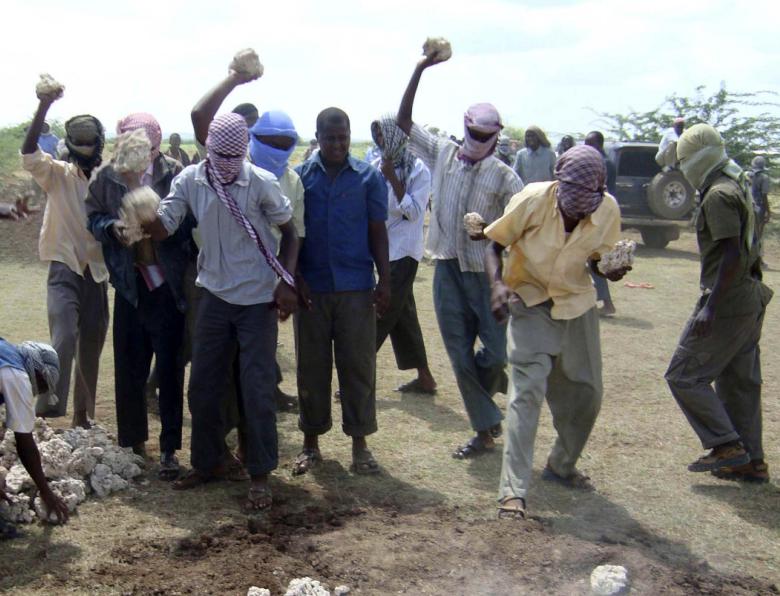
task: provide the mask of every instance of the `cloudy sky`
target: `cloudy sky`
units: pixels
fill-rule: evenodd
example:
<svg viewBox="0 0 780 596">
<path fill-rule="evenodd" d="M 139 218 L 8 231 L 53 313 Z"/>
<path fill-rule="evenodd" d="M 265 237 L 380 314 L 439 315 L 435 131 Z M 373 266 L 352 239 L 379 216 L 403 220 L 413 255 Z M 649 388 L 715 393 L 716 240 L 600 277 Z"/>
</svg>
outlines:
<svg viewBox="0 0 780 596">
<path fill-rule="evenodd" d="M 724 81 L 732 91 L 780 90 L 780 44 L 776 43 L 780 4 L 772 0 L 743 3 L 719 0 L 574 0 L 461 2 L 454 0 L 335 1 L 303 0 L 268 2 L 237 0 L 135 0 L 131 2 L 101 1 L 3 0 L 4 29 L 0 42 L 3 59 L 4 90 L 0 97 L 0 126 L 27 120 L 35 107 L 34 87 L 40 72 L 48 72 L 66 85 L 66 96 L 52 107 L 51 117 L 63 120 L 76 113 L 94 113 L 111 129 L 120 117 L 135 110 L 155 113 L 166 135 L 175 131 L 191 135 L 189 112 L 197 98 L 223 77 L 234 51 L 252 46 L 259 54 L 267 72 L 260 80 L 237 89 L 226 101 L 225 110 L 247 100 L 264 109 L 280 108 L 290 112 L 302 137 L 313 136 L 316 112 L 333 104 L 350 113 L 354 138 L 369 138 L 369 122 L 377 115 L 395 109 L 427 36 L 444 36 L 452 42 L 454 58 L 424 73 L 414 113 L 415 120 L 460 133 L 464 108 L 477 101 L 490 101 L 497 106 L 507 124 L 522 127 L 535 123 L 555 134 L 586 132 L 598 125 L 591 109 L 615 112 L 652 109 L 670 94 L 692 95 L 699 84 L 714 90 Z"/>
</svg>

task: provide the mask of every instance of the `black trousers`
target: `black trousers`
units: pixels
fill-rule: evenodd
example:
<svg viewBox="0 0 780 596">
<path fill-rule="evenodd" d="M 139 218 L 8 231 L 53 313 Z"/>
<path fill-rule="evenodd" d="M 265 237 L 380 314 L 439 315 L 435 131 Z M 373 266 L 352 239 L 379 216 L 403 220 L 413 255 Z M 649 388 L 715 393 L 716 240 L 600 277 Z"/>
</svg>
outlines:
<svg viewBox="0 0 780 596">
<path fill-rule="evenodd" d="M 194 336 L 191 374 L 188 395 L 189 406 L 192 417 L 191 462 L 193 468 L 208 473 L 217 467 L 224 459 L 224 439 L 226 424 L 224 407 L 225 391 L 235 358 L 234 344 L 238 343 L 238 359 L 240 370 L 240 409 L 246 434 L 247 446 L 245 465 L 250 475 L 259 475 L 271 472 L 278 466 L 278 452 L 274 393 L 277 382 L 275 357 L 278 327 L 277 313 L 270 303 L 250 305 L 232 305 L 204 289 L 198 310 Z"/>
<path fill-rule="evenodd" d="M 391 281 L 391 301 L 388 310 L 383 317 L 377 320 L 376 340 L 377 352 L 380 348 L 389 334 L 398 368 L 404 370 L 423 368 L 427 367 L 427 357 L 422 332 L 419 324 L 413 290 L 413 286 L 419 262 L 409 256 L 390 263 Z"/>
<path fill-rule="evenodd" d="M 139 293 L 139 300 L 137 309 L 116 291 L 114 309 L 113 338 L 115 373 L 115 392 L 119 446 L 128 447 L 144 442 L 148 439 L 148 423 L 144 389 L 149 373 L 152 355 L 156 358 L 159 385 L 159 409 L 162 428 L 159 439 L 161 452 L 170 452 L 181 449 L 183 400 L 183 390 L 180 369 L 180 354 L 185 316 L 177 309 L 174 298 L 167 282 L 152 292 L 148 290 L 142 276 L 138 274 L 136 280 Z"/>
</svg>

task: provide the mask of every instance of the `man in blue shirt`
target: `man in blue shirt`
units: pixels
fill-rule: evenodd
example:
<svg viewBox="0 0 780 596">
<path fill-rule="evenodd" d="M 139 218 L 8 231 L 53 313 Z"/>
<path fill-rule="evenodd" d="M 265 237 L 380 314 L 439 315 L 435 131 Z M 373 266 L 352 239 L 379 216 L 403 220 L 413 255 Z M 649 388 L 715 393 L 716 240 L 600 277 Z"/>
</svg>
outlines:
<svg viewBox="0 0 780 596">
<path fill-rule="evenodd" d="M 367 446 L 365 437 L 377 430 L 375 405 L 376 317 L 387 310 L 390 294 L 390 275 L 387 231 L 387 188 L 378 171 L 367 163 L 350 156 L 350 123 L 347 114 L 337 108 L 327 108 L 317 116 L 317 137 L 321 151 L 297 168 L 304 186 L 304 216 L 306 236 L 301 245 L 296 283 L 303 306 L 296 321 L 300 407 L 299 427 L 305 434 L 303 449 L 295 461 L 293 474 L 303 474 L 321 459 L 317 437 L 331 428 L 331 383 L 334 352 L 342 407 L 343 431 L 353 439 L 353 472 L 372 475 L 380 470 Z M 380 277 L 375 287 L 374 264 Z"/>
</svg>

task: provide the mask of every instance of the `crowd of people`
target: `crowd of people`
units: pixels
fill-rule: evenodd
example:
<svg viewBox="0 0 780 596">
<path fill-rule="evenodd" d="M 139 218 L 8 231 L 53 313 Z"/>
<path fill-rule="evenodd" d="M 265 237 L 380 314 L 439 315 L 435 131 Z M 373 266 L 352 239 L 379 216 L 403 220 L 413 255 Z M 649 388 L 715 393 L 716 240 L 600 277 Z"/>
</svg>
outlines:
<svg viewBox="0 0 780 596">
<path fill-rule="evenodd" d="M 389 336 L 398 368 L 417 374 L 397 390 L 432 396 L 436 391 L 412 288 L 425 249 L 434 262 L 433 301 L 442 339 L 474 435 L 451 452 L 455 459 L 470 459 L 495 449 L 498 437 L 505 435 L 498 504 L 500 517 L 524 518 L 540 409 L 547 400 L 558 436 L 541 477 L 574 489 L 593 490 L 592 482 L 576 465 L 597 418 L 603 394 L 599 315 L 614 313 L 606 282 L 623 279 L 630 266 L 602 273 L 597 262 L 620 241 L 620 210 L 614 197 L 615 171 L 605 154 L 603 134 L 593 130 L 581 145 L 564 136 L 556 152 L 542 129 L 530 125 L 514 159 L 497 108 L 484 102 L 466 109 L 462 143 L 434 135 L 413 121 L 413 106 L 423 72 L 444 60 L 437 53 L 419 59 L 395 115 L 379 117 L 370 125 L 376 149 L 365 161 L 350 154 L 350 116 L 335 106 L 320 111 L 306 160 L 293 170 L 289 162 L 299 137 L 292 120 L 283 110 L 260 112 L 250 103 L 217 115 L 231 91 L 258 78 L 232 70 L 202 97 L 191 113 L 199 154 L 190 158 L 176 134 L 163 154 L 161 125 L 150 113 L 131 113 L 117 124 L 118 135 L 143 130 L 152 147 L 148 168 L 139 172 L 119 171 L 112 160 L 103 164 L 104 126 L 92 115 L 78 115 L 65 122 L 65 158 L 52 156 L 37 144 L 54 97 L 43 93 L 21 149 L 23 165 L 48 196 L 39 242 L 40 258 L 48 262 L 47 307 L 52 346 L 0 342 L 0 393 L 6 402 L 6 426 L 16 433 L 20 454 L 49 507 L 66 518 L 57 496 L 48 490 L 30 434 L 35 416 L 65 417 L 73 384 L 72 426 L 88 427 L 94 419 L 99 360 L 111 318 L 118 444 L 146 457 L 149 386 L 160 411 L 159 477 L 183 491 L 220 478 L 249 479 L 246 508 L 257 511 L 272 506 L 269 476 L 278 466 L 277 409 L 297 409 L 303 445 L 291 468 L 294 475 L 305 474 L 322 461 L 319 437 L 331 430 L 335 366 L 343 432 L 352 439 L 352 473 L 374 475 L 382 470 L 366 439 L 378 430 L 376 407 L 376 353 Z M 732 479 L 762 481 L 769 479 L 761 445 L 761 387 L 759 342 L 764 310 L 773 292 L 761 282 L 757 216 L 748 177 L 726 154 L 722 138 L 713 127 L 675 122 L 674 163 L 702 196 L 696 228 L 701 254 L 701 296 L 665 375 L 674 396 L 708 452 L 688 468 Z M 143 224 L 143 239 L 132 238 L 120 212 L 127 196 L 142 187 L 152 188 L 161 200 L 156 218 Z M 298 400 L 280 391 L 281 369 L 276 359 L 278 322 L 293 316 Z M 187 400 L 192 421 L 190 470 L 180 467 L 185 366 L 192 362 Z M 464 229 L 464 215 L 478 212 L 485 224 L 479 232 Z M 497 393 L 509 394 L 505 420 L 494 398 Z M 225 436 L 237 428 L 238 450 L 231 453 Z M 766 196 L 765 179 L 754 175 L 752 186 Z M 115 287 L 113 310 L 108 305 L 108 283 Z"/>
</svg>

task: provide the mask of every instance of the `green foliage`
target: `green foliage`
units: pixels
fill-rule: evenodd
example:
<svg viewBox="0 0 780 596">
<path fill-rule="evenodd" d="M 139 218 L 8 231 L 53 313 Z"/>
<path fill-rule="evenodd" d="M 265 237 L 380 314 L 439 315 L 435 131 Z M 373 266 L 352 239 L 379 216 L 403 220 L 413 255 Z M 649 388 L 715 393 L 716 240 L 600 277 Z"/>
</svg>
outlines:
<svg viewBox="0 0 780 596">
<path fill-rule="evenodd" d="M 19 152 L 25 135 L 25 130 L 26 123 L 0 129 L 0 179 L 5 179 L 21 168 L 21 160 Z"/>
<path fill-rule="evenodd" d="M 522 141 L 524 138 L 525 133 L 524 128 L 507 125 L 505 125 L 501 133 L 505 135 L 512 139 Z"/>
<path fill-rule="evenodd" d="M 645 112 L 630 111 L 624 114 L 593 111 L 597 114 L 608 136 L 618 140 L 658 142 L 663 129 L 671 127 L 675 117 L 686 118 L 686 127 L 702 122 L 714 126 L 723 136 L 729 156 L 746 167 L 755 155 L 767 152 L 780 151 L 780 123 L 778 93 L 771 91 L 731 92 L 722 84 L 717 91 L 708 95 L 705 86 L 698 86 L 694 97 L 685 97 L 674 94 L 666 97 L 659 107 Z"/>
</svg>

